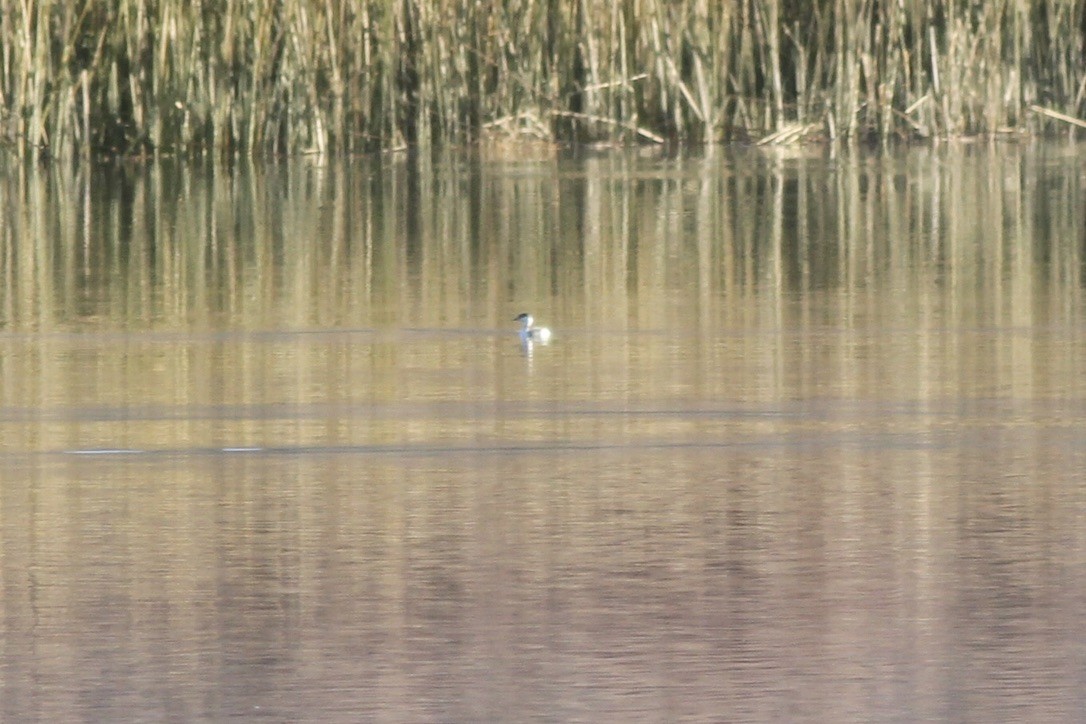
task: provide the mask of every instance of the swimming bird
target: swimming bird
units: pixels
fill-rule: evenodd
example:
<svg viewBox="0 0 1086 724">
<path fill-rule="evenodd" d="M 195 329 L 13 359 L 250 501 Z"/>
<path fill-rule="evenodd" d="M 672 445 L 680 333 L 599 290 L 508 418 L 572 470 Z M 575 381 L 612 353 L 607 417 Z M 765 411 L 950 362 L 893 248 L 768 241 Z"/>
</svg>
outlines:
<svg viewBox="0 0 1086 724">
<path fill-rule="evenodd" d="M 522 313 L 513 319 L 515 321 L 522 322 L 522 327 L 519 333 L 523 341 L 528 342 L 538 342 L 542 344 L 547 344 L 551 337 L 551 331 L 545 327 L 533 327 L 534 318 L 528 313 Z"/>
</svg>

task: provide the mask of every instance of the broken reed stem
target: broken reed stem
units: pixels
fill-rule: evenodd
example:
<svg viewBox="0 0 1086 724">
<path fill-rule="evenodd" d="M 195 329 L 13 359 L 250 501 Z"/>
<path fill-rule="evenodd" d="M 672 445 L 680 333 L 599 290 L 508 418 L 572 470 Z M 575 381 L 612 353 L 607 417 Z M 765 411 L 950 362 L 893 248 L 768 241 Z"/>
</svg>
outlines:
<svg viewBox="0 0 1086 724">
<path fill-rule="evenodd" d="M 1086 128 L 1086 121 L 1036 105 L 1030 105 L 1029 109 L 1038 114 L 1046 116 L 1077 127 Z"/>
<path fill-rule="evenodd" d="M 1086 65 L 1081 28 L 1086 26 L 1086 4 L 1064 0 L 971 4 L 948 0 L 903 0 L 893 3 L 846 0 L 494 0 L 282 0 L 278 3 L 74 0 L 68 3 L 0 0 L 0 145 L 19 154 L 136 153 L 225 154 L 346 153 L 469 142 L 493 134 L 545 134 L 555 141 L 790 139 L 790 129 L 815 125 L 830 137 L 929 137 L 1043 128 L 1052 115 L 1023 112 L 1037 103 L 1077 116 L 1086 113 Z M 541 118 L 540 125 L 494 123 L 498 118 Z M 797 139 L 821 135 L 806 129 Z"/>
<path fill-rule="evenodd" d="M 550 115 L 557 117 L 564 117 L 587 121 L 593 123 L 603 124 L 633 132 L 633 133 L 654 143 L 659 144 L 665 143 L 666 139 L 644 128 L 638 127 L 633 124 L 615 120 L 607 117 L 569 111 L 551 110 Z"/>
</svg>

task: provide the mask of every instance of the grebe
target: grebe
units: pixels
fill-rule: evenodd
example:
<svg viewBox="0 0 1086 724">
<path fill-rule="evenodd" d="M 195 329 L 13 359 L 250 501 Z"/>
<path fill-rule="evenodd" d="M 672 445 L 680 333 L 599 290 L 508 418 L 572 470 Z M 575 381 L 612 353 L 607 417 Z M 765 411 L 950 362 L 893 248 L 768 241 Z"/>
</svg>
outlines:
<svg viewBox="0 0 1086 724">
<path fill-rule="evenodd" d="M 522 322 L 523 326 L 519 333 L 523 341 L 528 342 L 538 342 L 542 344 L 547 344 L 551 337 L 551 332 L 548 328 L 542 327 L 533 327 L 533 317 L 527 313 L 521 313 L 513 320 Z"/>
</svg>

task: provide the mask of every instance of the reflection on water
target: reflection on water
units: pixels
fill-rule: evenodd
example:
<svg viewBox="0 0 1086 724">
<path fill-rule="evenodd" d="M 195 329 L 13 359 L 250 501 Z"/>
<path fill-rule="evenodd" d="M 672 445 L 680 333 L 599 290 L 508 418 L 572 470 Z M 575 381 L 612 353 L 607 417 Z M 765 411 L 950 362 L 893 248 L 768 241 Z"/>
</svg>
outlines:
<svg viewBox="0 0 1086 724">
<path fill-rule="evenodd" d="M 265 716 L 271 720 L 666 720 L 1077 719 L 1086 708 L 1086 660 L 1077 630 L 1086 610 L 1086 437 L 1083 179 L 1078 147 L 969 146 L 880 156 L 738 151 L 674 158 L 625 154 L 498 163 L 469 157 L 293 162 L 268 168 L 127 167 L 9 168 L 0 183 L 0 717 L 6 720 L 214 719 Z M 556 333 L 551 345 L 524 350 L 510 318 L 527 308 Z"/>
</svg>

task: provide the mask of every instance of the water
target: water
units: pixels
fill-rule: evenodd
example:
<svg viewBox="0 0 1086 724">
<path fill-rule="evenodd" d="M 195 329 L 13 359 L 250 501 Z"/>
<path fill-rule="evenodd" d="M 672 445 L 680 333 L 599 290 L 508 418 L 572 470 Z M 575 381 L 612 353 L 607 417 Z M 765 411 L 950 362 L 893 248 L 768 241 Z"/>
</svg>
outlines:
<svg viewBox="0 0 1086 724">
<path fill-rule="evenodd" d="M 1081 148 L 1025 144 L 906 150 L 889 155 L 737 150 L 675 157 L 617 153 L 572 157 L 316 160 L 261 167 L 125 166 L 9 170 L 0 185 L 0 712 L 3 720 L 621 721 L 1080 720 L 1086 710 L 1086 486 L 1086 313 Z M 557 334 L 551 345 L 522 349 L 511 317 L 527 309 Z"/>
</svg>

